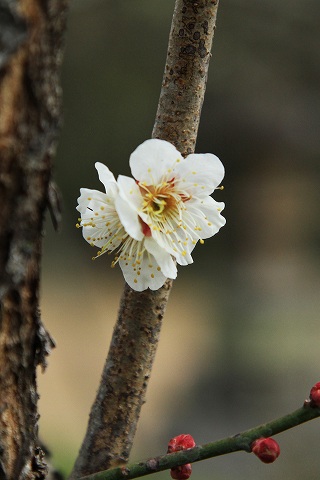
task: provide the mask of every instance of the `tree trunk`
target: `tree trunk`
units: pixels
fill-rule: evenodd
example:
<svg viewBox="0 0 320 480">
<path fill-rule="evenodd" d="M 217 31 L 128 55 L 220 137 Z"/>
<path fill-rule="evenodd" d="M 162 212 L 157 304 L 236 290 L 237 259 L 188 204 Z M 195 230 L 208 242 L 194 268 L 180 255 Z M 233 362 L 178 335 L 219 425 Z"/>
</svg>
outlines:
<svg viewBox="0 0 320 480">
<path fill-rule="evenodd" d="M 0 230 L 0 433 L 0 480 L 45 479 L 46 471 L 42 452 L 38 445 L 37 424 L 38 419 L 37 406 L 36 367 L 40 364 L 45 367 L 45 357 L 53 346 L 50 337 L 41 323 L 39 311 L 39 280 L 44 213 L 48 204 L 52 161 L 60 124 L 61 96 L 59 82 L 62 41 L 66 20 L 67 0 L 0 0 Z"/>
</svg>

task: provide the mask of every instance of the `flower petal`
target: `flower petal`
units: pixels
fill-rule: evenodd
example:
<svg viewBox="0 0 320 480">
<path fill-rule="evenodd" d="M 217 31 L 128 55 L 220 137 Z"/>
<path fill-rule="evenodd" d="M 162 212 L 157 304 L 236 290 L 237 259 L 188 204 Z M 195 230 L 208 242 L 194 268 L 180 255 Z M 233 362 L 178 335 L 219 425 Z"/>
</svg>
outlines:
<svg viewBox="0 0 320 480">
<path fill-rule="evenodd" d="M 120 195 L 115 198 L 115 206 L 121 222 L 125 229 L 128 234 L 133 238 L 138 241 L 142 240 L 144 236 L 142 230 L 140 221 L 136 211 L 132 207 L 129 202 L 124 200 Z"/>
<path fill-rule="evenodd" d="M 105 196 L 105 194 L 96 190 L 89 189 L 85 188 L 81 188 L 80 191 L 80 195 L 77 200 L 78 204 L 76 208 L 80 213 L 85 213 L 86 210 L 90 202 L 94 196 L 99 196 L 97 195 Z"/>
<path fill-rule="evenodd" d="M 105 188 L 106 191 L 108 191 L 108 187 L 113 183 L 113 184 L 117 183 L 114 176 L 107 166 L 99 162 L 95 162 L 95 167 L 98 172 L 99 179 L 103 184 Z"/>
<path fill-rule="evenodd" d="M 91 189 L 81 188 L 80 191 L 81 195 L 78 199 L 78 204 L 77 209 L 81 214 L 81 219 L 79 227 L 82 226 L 82 234 L 84 238 L 91 246 L 104 247 L 106 251 L 112 251 L 120 245 L 126 233 L 120 222 L 114 203 L 114 198 L 108 194 Z"/>
<path fill-rule="evenodd" d="M 120 174 L 117 180 L 119 189 L 119 193 L 122 198 L 134 209 L 138 212 L 142 208 L 143 198 L 141 194 L 140 190 L 136 182 L 133 178 L 121 175 Z"/>
<path fill-rule="evenodd" d="M 202 200 L 201 203 L 202 212 L 204 213 L 206 222 L 208 222 L 207 225 L 210 229 L 205 235 L 205 230 L 200 237 L 203 239 L 208 238 L 216 234 L 220 229 L 222 227 L 226 224 L 226 220 L 221 214 L 225 206 L 224 202 L 216 202 L 213 198 L 209 196 Z"/>
<path fill-rule="evenodd" d="M 149 225 L 152 236 L 158 244 L 161 247 L 176 258 L 178 263 L 182 265 L 193 263 L 193 260 L 190 254 L 196 244 L 193 243 L 194 237 L 193 232 L 193 228 L 195 225 L 195 221 L 190 215 L 186 215 L 187 210 L 184 206 L 182 209 L 169 211 L 166 215 L 158 216 L 148 216 L 146 223 Z M 158 217 L 160 221 L 157 224 Z"/>
<path fill-rule="evenodd" d="M 122 236 L 118 235 L 116 229 L 110 230 L 112 229 L 107 229 L 103 230 L 99 227 L 83 226 L 82 233 L 84 238 L 90 245 L 102 248 L 106 245 L 109 239 L 111 240 L 109 247 L 106 251 L 112 251 L 120 245 L 122 241 Z"/>
<path fill-rule="evenodd" d="M 184 217 L 191 217 L 195 223 L 193 228 L 194 234 L 191 236 L 196 240 L 209 238 L 216 234 L 219 230 L 226 222 L 225 218 L 221 214 L 221 212 L 224 208 L 224 203 L 215 201 L 212 197 L 208 196 L 202 199 L 192 199 L 185 203 L 186 210 L 184 213 Z"/>
<path fill-rule="evenodd" d="M 175 279 L 177 276 L 177 269 L 174 261 L 173 260 L 171 255 L 158 245 L 156 241 L 151 237 L 145 237 L 145 247 L 148 252 L 153 255 L 159 267 L 164 275 L 168 278 Z"/>
<path fill-rule="evenodd" d="M 184 266 L 188 265 L 193 263 L 193 259 L 189 252 L 187 251 L 186 250 L 184 255 L 177 253 L 175 257 L 178 264 Z"/>
<path fill-rule="evenodd" d="M 192 195 L 203 196 L 211 194 L 214 190 L 221 182 L 224 176 L 224 166 L 217 156 L 209 153 L 205 154 L 192 154 L 188 156 L 182 162 L 178 163 L 175 169 L 176 173 L 176 178 L 177 188 L 187 192 Z"/>
<path fill-rule="evenodd" d="M 77 200 L 78 204 L 79 205 L 75 208 L 81 213 L 85 213 L 86 209 L 90 206 L 91 209 L 90 203 L 94 200 L 94 199 L 98 201 L 102 204 L 106 204 L 106 205 L 110 202 L 109 198 L 105 193 L 95 190 L 83 188 L 81 188 L 80 191 L 80 195 Z"/>
<path fill-rule="evenodd" d="M 158 139 L 150 139 L 139 145 L 130 157 L 130 165 L 133 177 L 140 182 L 144 182 L 148 185 L 155 185 L 161 182 L 163 178 L 167 178 L 173 170 L 176 164 L 183 160 L 183 158 L 176 148 L 170 143 L 166 141 Z"/>
<path fill-rule="evenodd" d="M 158 268 L 157 262 L 154 257 L 145 250 L 143 254 L 140 258 L 140 263 L 139 268 L 131 262 L 126 261 L 122 259 L 119 260 L 119 264 L 122 270 L 125 280 L 131 288 L 137 291 L 143 291 L 149 288 L 152 290 L 156 290 L 160 288 L 165 282 L 167 278 Z"/>
</svg>

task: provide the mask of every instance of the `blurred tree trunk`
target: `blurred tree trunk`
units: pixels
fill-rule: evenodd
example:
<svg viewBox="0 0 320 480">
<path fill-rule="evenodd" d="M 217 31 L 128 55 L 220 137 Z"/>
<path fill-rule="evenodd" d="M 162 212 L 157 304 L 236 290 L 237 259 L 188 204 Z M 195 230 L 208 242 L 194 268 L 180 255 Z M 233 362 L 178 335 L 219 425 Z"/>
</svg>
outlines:
<svg viewBox="0 0 320 480">
<path fill-rule="evenodd" d="M 42 452 L 38 445 L 37 424 L 38 419 L 37 406 L 36 367 L 40 364 L 45 367 L 45 358 L 53 343 L 41 322 L 38 304 L 42 233 L 44 216 L 52 191 L 50 187 L 52 160 L 60 124 L 60 98 L 59 75 L 61 60 L 62 40 L 66 22 L 67 0 L 0 0 L 0 225 L 0 480 L 45 479 L 46 469 Z"/>
</svg>

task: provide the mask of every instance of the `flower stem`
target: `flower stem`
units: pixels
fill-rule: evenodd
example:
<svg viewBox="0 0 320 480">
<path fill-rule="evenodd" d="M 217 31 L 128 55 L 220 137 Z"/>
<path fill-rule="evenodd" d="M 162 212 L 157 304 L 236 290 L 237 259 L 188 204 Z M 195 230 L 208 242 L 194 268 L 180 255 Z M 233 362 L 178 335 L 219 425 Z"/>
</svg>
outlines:
<svg viewBox="0 0 320 480">
<path fill-rule="evenodd" d="M 260 425 L 236 435 L 217 441 L 198 446 L 188 450 L 184 450 L 150 459 L 144 462 L 138 462 L 127 466 L 99 472 L 82 478 L 81 480 L 119 480 L 124 479 L 129 480 L 172 468 L 181 465 L 192 463 L 238 451 L 242 451 L 251 452 L 251 444 L 255 439 L 263 437 L 270 437 L 320 416 L 320 408 L 311 408 L 307 402 L 304 406 L 291 413 L 270 422 Z"/>
</svg>

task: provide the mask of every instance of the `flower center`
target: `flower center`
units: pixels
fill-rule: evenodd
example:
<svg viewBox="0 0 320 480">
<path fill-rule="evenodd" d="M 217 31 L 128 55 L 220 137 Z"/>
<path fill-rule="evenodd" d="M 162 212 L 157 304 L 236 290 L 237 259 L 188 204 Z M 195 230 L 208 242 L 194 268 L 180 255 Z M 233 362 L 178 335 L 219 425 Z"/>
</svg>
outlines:
<svg viewBox="0 0 320 480">
<path fill-rule="evenodd" d="M 144 182 L 137 182 L 143 199 L 142 204 L 141 212 L 146 215 L 142 225 L 142 230 L 145 236 L 153 236 L 162 245 L 174 252 L 179 252 L 184 256 L 187 254 L 186 247 L 192 239 L 194 235 L 195 221 L 187 212 L 186 203 L 193 197 L 184 189 L 179 188 L 179 182 L 173 178 L 168 181 L 164 180 L 157 185 L 148 185 Z"/>
<path fill-rule="evenodd" d="M 168 211 L 174 208 L 177 208 L 177 204 L 181 202 L 182 198 L 174 190 L 174 179 L 172 179 L 167 182 L 163 182 L 157 186 L 151 185 L 146 185 L 145 183 L 141 182 L 138 183 L 143 199 L 142 211 L 155 219 L 159 219 L 164 215 L 168 213 Z"/>
</svg>

